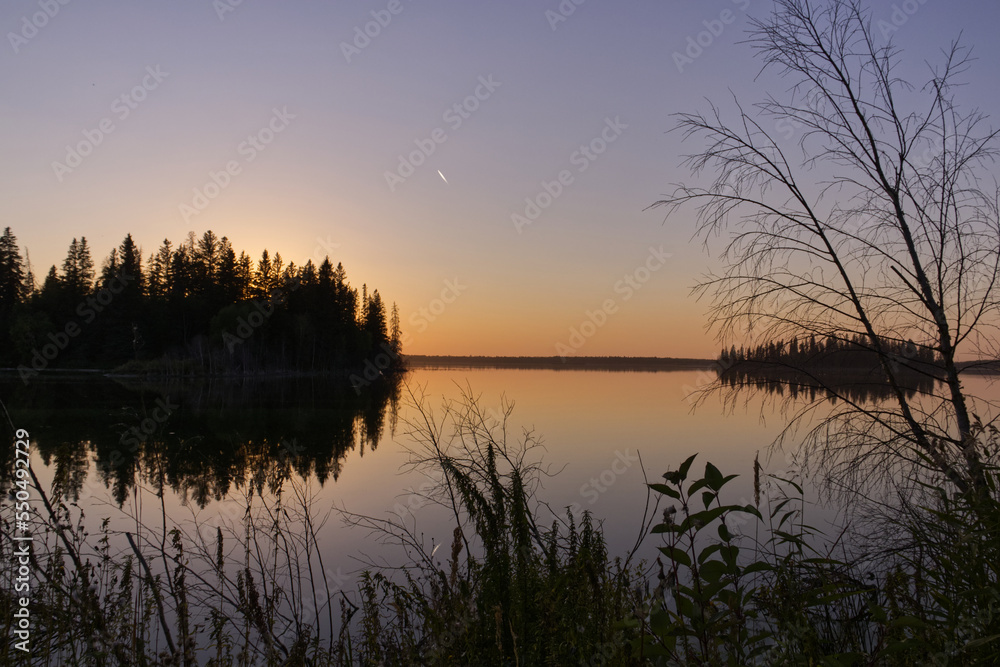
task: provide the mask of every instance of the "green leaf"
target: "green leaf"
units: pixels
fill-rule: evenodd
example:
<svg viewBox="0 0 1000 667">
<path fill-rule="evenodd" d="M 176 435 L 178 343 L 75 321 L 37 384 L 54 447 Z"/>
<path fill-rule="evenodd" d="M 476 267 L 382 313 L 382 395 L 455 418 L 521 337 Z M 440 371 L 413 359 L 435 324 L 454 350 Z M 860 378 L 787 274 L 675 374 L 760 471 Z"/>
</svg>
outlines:
<svg viewBox="0 0 1000 667">
<path fill-rule="evenodd" d="M 663 637 L 670 633 L 674 625 L 670 616 L 666 611 L 658 611 L 660 612 L 653 613 L 650 618 L 650 627 L 653 632 L 659 636 Z"/>
<path fill-rule="evenodd" d="M 706 463 L 705 472 L 705 478 L 710 488 L 718 492 L 724 483 L 724 478 L 721 472 L 710 462 Z"/>
<path fill-rule="evenodd" d="M 679 597 L 677 601 L 678 609 L 680 614 L 690 619 L 696 617 L 696 611 L 693 603 L 688 597 Z M 682 633 L 684 629 L 683 626 L 677 629 Z M 700 619 L 700 614 L 697 615 Z"/>
<path fill-rule="evenodd" d="M 683 480 L 686 479 L 689 470 L 697 454 L 694 454 L 682 463 L 678 471 L 681 479 Z"/>
<path fill-rule="evenodd" d="M 717 507 L 715 508 L 709 509 L 692 514 L 684 522 L 700 523 L 699 530 L 717 519 L 727 511 L 727 507 Z"/>
<path fill-rule="evenodd" d="M 1000 634 L 991 636 L 980 638 L 975 639 L 967 643 L 965 646 L 966 649 L 977 648 L 996 641 L 1000 640 Z"/>
<path fill-rule="evenodd" d="M 786 505 L 791 502 L 791 499 L 786 499 L 782 501 L 778 504 L 772 509 L 770 514 L 771 518 L 775 518 L 782 509 Z"/>
<path fill-rule="evenodd" d="M 701 568 L 700 573 L 703 580 L 712 583 L 717 583 L 727 572 L 727 567 L 723 562 L 715 560 L 711 560 L 704 563 Z"/>
<path fill-rule="evenodd" d="M 661 638 L 667 646 L 662 646 L 658 644 L 650 643 L 645 646 L 642 650 L 643 655 L 651 657 L 661 657 L 668 658 L 673 657 L 676 644 L 676 637 L 671 635 L 667 635 Z"/>
<path fill-rule="evenodd" d="M 663 484 L 655 483 L 646 485 L 652 490 L 672 498 L 680 500 L 680 493 L 673 488 Z"/>
<path fill-rule="evenodd" d="M 691 496 L 697 491 L 708 486 L 707 482 L 704 478 L 695 481 L 688 489 L 688 496 Z"/>
<path fill-rule="evenodd" d="M 774 479 L 780 482 L 786 483 L 792 486 L 796 491 L 800 495 L 804 495 L 802 487 L 798 484 L 792 480 L 778 477 L 775 476 Z"/>
<path fill-rule="evenodd" d="M 687 553 L 678 548 L 670 546 L 666 546 L 664 547 L 659 547 L 659 550 L 672 561 L 680 564 L 686 567 L 691 567 L 691 560 Z"/>
<path fill-rule="evenodd" d="M 724 521 L 719 525 L 718 532 L 719 536 L 722 541 L 728 542 L 732 540 L 732 536 Z"/>
<path fill-rule="evenodd" d="M 713 544 L 704 548 L 698 555 L 698 560 L 699 564 L 703 563 L 722 548 L 722 544 Z"/>
<path fill-rule="evenodd" d="M 889 622 L 889 626 L 895 628 L 908 627 L 918 629 L 923 629 L 931 627 L 927 622 L 917 617 L 908 615 L 895 618 Z"/>
<path fill-rule="evenodd" d="M 758 572 L 766 572 L 774 570 L 774 566 L 765 561 L 758 561 L 749 565 L 743 569 L 743 574 L 752 574 Z"/>
<path fill-rule="evenodd" d="M 896 639 L 890 640 L 886 647 L 881 651 L 881 655 L 886 656 L 913 651 L 925 647 L 927 643 L 917 638 L 906 638 L 904 639 Z"/>
<path fill-rule="evenodd" d="M 713 602 L 719 599 L 719 596 L 729 583 L 721 579 L 721 574 L 719 579 L 707 580 L 703 574 L 702 580 L 707 582 L 703 584 L 701 594 L 698 598 L 704 603 Z M 710 561 L 710 563 L 715 563 L 718 561 Z M 714 569 L 710 567 L 710 571 Z"/>
<path fill-rule="evenodd" d="M 852 667 L 862 662 L 866 656 L 856 652 L 851 653 L 835 654 L 825 656 L 822 665 L 828 665 L 832 667 Z"/>
<path fill-rule="evenodd" d="M 735 545 L 725 545 L 720 548 L 720 553 L 722 556 L 724 561 L 732 568 L 736 568 L 736 564 L 739 554 L 739 548 Z"/>
<path fill-rule="evenodd" d="M 682 532 L 682 528 L 676 524 L 670 524 L 662 523 L 658 524 L 651 529 L 651 534 L 674 533 Z"/>
<path fill-rule="evenodd" d="M 708 509 L 717 496 L 717 494 L 709 491 L 702 492 L 702 497 L 705 508 Z"/>
</svg>

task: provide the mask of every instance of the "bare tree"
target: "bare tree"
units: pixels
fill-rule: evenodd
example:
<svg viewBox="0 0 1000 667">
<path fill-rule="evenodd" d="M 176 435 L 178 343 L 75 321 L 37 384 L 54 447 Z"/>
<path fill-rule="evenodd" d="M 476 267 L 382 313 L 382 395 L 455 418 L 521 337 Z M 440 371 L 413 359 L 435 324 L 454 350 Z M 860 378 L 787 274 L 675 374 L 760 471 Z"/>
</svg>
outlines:
<svg viewBox="0 0 1000 667">
<path fill-rule="evenodd" d="M 814 336 L 841 340 L 861 339 L 878 357 L 892 400 L 868 403 L 843 395 L 838 408 L 812 431 L 807 442 L 840 472 L 893 474 L 910 465 L 945 477 L 962 491 L 980 485 L 985 458 L 975 400 L 963 390 L 962 375 L 976 366 L 965 361 L 997 357 L 997 281 L 1000 276 L 1000 224 L 996 181 L 988 171 L 996 155 L 995 136 L 979 110 L 961 111 L 954 98 L 957 84 L 970 63 L 970 51 L 953 42 L 919 88 L 898 77 L 901 52 L 891 43 L 878 45 L 868 12 L 858 0 L 776 0 L 770 17 L 752 20 L 748 42 L 767 70 L 791 81 L 784 102 L 770 96 L 748 110 L 736 100 L 734 121 L 713 105 L 709 112 L 679 114 L 679 128 L 689 137 L 703 138 L 706 148 L 686 161 L 696 177 L 707 171 L 714 175 L 708 187 L 680 184 L 667 199 L 654 203 L 674 214 L 678 207 L 695 206 L 702 238 L 730 232 L 719 273 L 707 275 L 695 290 L 711 299 L 711 322 L 723 339 L 779 340 Z M 913 340 L 917 349 L 934 351 L 932 368 L 889 353 L 887 347 Z M 906 389 L 905 373 L 932 374 L 938 381 L 916 395 Z M 781 130 L 800 130 L 797 143 L 778 136 Z"/>
</svg>

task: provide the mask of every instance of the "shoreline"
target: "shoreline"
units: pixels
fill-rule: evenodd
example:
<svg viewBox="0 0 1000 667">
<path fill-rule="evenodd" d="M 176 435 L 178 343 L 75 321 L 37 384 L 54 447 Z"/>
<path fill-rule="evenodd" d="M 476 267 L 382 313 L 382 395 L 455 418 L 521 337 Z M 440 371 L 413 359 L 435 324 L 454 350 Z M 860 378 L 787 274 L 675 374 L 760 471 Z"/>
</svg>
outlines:
<svg viewBox="0 0 1000 667">
<path fill-rule="evenodd" d="M 571 357 L 456 355 L 401 355 L 404 366 L 398 373 L 404 373 L 408 370 L 508 369 L 515 370 L 579 370 L 645 372 L 664 372 L 690 370 L 718 370 L 721 362 L 716 359 L 610 356 Z M 117 372 L 113 369 L 85 368 L 78 369 L 68 368 L 45 369 L 33 372 L 42 377 L 53 378 L 65 377 L 70 379 L 98 376 L 113 378 L 265 379 L 340 376 L 359 372 L 359 367 L 316 371 L 272 371 L 248 374 L 218 373 L 173 374 L 167 373 Z M 1000 362 L 979 360 L 958 362 L 959 371 L 972 374 L 1000 374 Z M 0 378 L 19 375 L 19 368 L 0 368 Z M 849 373 L 858 369 L 840 369 Z"/>
<path fill-rule="evenodd" d="M 445 355 L 404 355 L 403 360 L 409 368 L 438 369 L 486 368 L 503 369 L 578 370 L 627 371 L 647 372 L 715 369 L 718 365 L 717 360 L 661 357 L 561 357 L 557 356 L 545 357 L 520 356 L 516 357 L 472 355 L 457 356 Z"/>
<path fill-rule="evenodd" d="M 401 355 L 404 367 L 400 372 L 415 369 L 509 369 L 626 371 L 647 372 L 715 369 L 718 365 L 717 360 L 703 359 L 656 357 L 553 357 L 462 355 Z M 39 377 L 56 378 L 61 377 L 74 378 L 91 377 L 97 375 L 110 378 L 228 378 L 232 379 L 271 378 L 323 377 L 348 375 L 364 369 L 361 367 L 315 371 L 274 371 L 246 374 L 222 373 L 206 373 L 180 374 L 145 372 L 118 372 L 114 369 L 84 368 L 51 368 L 33 371 Z M 21 371 L 17 368 L 0 368 L 0 377 L 19 376 Z"/>
</svg>

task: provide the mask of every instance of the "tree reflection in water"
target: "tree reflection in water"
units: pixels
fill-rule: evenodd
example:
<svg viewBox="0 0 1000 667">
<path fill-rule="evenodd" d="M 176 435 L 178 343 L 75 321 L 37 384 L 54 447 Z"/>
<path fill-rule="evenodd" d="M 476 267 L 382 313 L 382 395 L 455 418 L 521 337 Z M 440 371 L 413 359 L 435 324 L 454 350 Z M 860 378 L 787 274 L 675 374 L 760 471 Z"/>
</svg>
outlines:
<svg viewBox="0 0 1000 667">
<path fill-rule="evenodd" d="M 290 377 L 245 380 L 215 379 L 150 381 L 95 377 L 32 382 L 27 387 L 15 379 L 0 381 L 0 389 L 15 423 L 30 425 L 33 448 L 44 463 L 54 469 L 53 492 L 65 500 L 79 500 L 85 486 L 95 484 L 110 490 L 120 507 L 138 482 L 159 490 L 165 488 L 201 507 L 224 497 L 236 485 L 251 484 L 255 490 L 275 489 L 291 475 L 306 477 L 314 474 L 320 484 L 339 477 L 348 453 L 356 450 L 359 456 L 378 447 L 388 413 L 390 431 L 395 429 L 401 378 L 386 379 L 356 390 L 345 377 Z M 0 457 L 7 462 L 0 473 L 0 484 L 8 488 L 14 452 L 5 442 Z"/>
</svg>

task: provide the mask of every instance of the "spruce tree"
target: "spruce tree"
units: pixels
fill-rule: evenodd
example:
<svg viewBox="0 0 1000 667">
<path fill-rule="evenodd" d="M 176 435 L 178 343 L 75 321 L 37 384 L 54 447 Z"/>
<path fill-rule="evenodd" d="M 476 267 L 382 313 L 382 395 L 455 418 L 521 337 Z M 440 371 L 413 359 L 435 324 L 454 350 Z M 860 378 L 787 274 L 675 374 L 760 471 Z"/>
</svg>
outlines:
<svg viewBox="0 0 1000 667">
<path fill-rule="evenodd" d="M 128 282 L 126 291 L 132 294 L 139 295 L 143 294 L 145 290 L 145 281 L 143 273 L 141 251 L 135 244 L 130 234 L 127 234 L 118 250 L 121 274 Z"/>
<path fill-rule="evenodd" d="M 16 238 L 13 234 L 10 227 L 6 227 L 0 239 L 0 311 L 6 311 L 23 302 L 27 295 L 23 262 L 17 244 Z"/>
<path fill-rule="evenodd" d="M 397 358 L 402 352 L 402 332 L 400 322 L 398 305 L 394 302 L 392 306 L 390 324 L 390 346 Z"/>
</svg>

